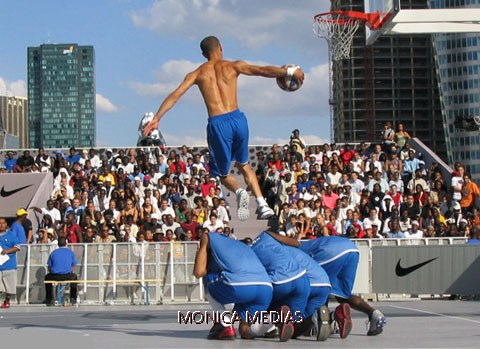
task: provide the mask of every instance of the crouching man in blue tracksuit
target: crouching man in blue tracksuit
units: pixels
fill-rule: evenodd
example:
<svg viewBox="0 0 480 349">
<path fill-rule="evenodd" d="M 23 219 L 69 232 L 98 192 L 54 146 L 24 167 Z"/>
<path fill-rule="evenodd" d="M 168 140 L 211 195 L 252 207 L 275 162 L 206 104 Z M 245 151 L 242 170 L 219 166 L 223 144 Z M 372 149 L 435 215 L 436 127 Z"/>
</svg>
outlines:
<svg viewBox="0 0 480 349">
<path fill-rule="evenodd" d="M 347 337 L 350 332 L 352 327 L 352 323 L 350 311 L 350 306 L 354 309 L 363 312 L 368 316 L 370 325 L 366 335 L 372 336 L 380 334 L 383 330 L 386 323 L 386 318 L 380 311 L 374 309 L 360 297 L 352 294 L 353 287 L 359 260 L 359 251 L 355 244 L 347 238 L 331 236 L 300 242 L 300 249 L 312 257 L 327 273 L 331 283 L 332 289 L 332 293 L 337 299 L 340 304 L 333 313 L 334 319 L 338 325 L 340 337 L 343 338 Z"/>
<path fill-rule="evenodd" d="M 233 311 L 240 315 L 241 321 L 239 331 L 242 338 L 249 339 L 262 336 L 271 327 L 271 323 L 252 322 L 250 316 L 259 312 L 266 312 L 272 300 L 272 285 L 268 274 L 253 251 L 246 245 L 239 241 L 234 240 L 222 234 L 216 233 L 203 234 L 200 242 L 200 246 L 195 259 L 194 274 L 197 278 L 203 277 L 203 281 L 208 294 L 210 303 L 215 311 L 225 310 L 224 304 L 235 303 Z M 213 326 L 207 338 L 212 339 L 235 339 L 235 330 L 229 319 L 223 320 Z M 287 341 L 291 336 L 293 331 L 285 331 L 280 337 L 280 341 Z"/>
</svg>

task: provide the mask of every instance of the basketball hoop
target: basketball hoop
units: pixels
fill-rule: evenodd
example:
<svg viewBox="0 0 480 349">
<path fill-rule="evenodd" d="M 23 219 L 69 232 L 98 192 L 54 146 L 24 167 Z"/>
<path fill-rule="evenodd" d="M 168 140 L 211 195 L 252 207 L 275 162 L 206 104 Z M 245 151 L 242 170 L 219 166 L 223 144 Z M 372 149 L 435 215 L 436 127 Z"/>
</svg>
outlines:
<svg viewBox="0 0 480 349">
<path fill-rule="evenodd" d="M 361 23 L 364 23 L 371 28 L 375 28 L 375 24 L 378 20 L 379 14 L 375 13 L 370 14 L 352 11 L 333 11 L 319 14 L 314 17 L 313 31 L 317 36 L 326 40 L 330 50 L 332 58 L 335 61 L 350 58 L 350 53 L 354 35 L 360 26 Z"/>
</svg>

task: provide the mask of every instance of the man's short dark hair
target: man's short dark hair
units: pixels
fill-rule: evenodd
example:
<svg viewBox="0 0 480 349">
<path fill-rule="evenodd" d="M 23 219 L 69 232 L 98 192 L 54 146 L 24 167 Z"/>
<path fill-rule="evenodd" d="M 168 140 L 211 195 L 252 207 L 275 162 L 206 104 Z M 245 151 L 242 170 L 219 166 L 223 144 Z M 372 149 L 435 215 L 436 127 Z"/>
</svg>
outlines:
<svg viewBox="0 0 480 349">
<path fill-rule="evenodd" d="M 59 237 L 57 243 L 58 241 L 58 245 L 59 247 L 63 247 L 67 245 L 67 238 L 65 237 Z"/>
<path fill-rule="evenodd" d="M 203 55 L 208 58 L 210 54 L 212 51 L 220 46 L 220 42 L 219 39 L 214 36 L 208 36 L 201 41 L 200 46 Z"/>
</svg>

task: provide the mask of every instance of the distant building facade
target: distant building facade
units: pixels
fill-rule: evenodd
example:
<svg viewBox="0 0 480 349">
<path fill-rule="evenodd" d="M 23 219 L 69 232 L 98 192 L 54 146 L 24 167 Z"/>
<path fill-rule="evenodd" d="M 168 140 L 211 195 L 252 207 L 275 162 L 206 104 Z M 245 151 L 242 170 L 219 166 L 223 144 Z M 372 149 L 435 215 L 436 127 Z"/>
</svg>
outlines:
<svg viewBox="0 0 480 349">
<path fill-rule="evenodd" d="M 28 47 L 28 105 L 29 145 L 33 148 L 43 147 L 47 148 L 68 147 L 91 147 L 95 145 L 95 58 L 93 46 L 80 46 L 76 44 L 44 44 L 37 47 Z"/>
<path fill-rule="evenodd" d="M 26 97 L 6 96 L 0 96 L 0 149 L 25 148 L 29 148 L 28 137 L 28 101 Z"/>
<path fill-rule="evenodd" d="M 476 33 L 456 33 L 454 34 L 438 34 L 434 36 L 435 47 L 443 114 L 443 121 L 446 132 L 446 140 L 448 159 L 451 164 L 458 162 L 462 163 L 478 184 L 480 180 L 480 130 L 468 131 L 456 128 L 454 124 L 456 117 L 480 116 L 480 35 Z M 480 0 L 430 0 L 430 7 L 435 8 L 465 8 L 467 12 L 469 7 L 476 8 L 480 7 Z"/>
<path fill-rule="evenodd" d="M 390 121 L 395 127 L 401 122 L 412 137 L 418 137 L 438 154 L 446 160 L 445 133 L 443 129 L 442 114 L 435 64 L 435 57 L 431 35 L 426 34 L 414 35 L 382 36 L 370 47 L 366 46 L 365 37 L 365 29 L 362 25 L 354 36 L 350 59 L 332 62 L 332 88 L 331 103 L 333 111 L 333 126 L 334 138 L 337 143 L 371 141 L 380 141 L 384 123 Z M 356 11 L 364 12 L 364 2 L 356 0 L 331 0 L 331 10 Z M 402 9 L 413 8 L 427 8 L 428 4 L 422 0 L 401 0 Z"/>
</svg>

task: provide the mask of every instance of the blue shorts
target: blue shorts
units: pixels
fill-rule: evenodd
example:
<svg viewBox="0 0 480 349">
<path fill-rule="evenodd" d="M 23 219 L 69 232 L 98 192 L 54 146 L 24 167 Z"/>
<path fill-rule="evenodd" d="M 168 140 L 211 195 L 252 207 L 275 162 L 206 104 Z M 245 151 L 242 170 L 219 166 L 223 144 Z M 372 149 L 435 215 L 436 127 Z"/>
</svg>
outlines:
<svg viewBox="0 0 480 349">
<path fill-rule="evenodd" d="M 308 276 L 305 273 L 303 276 L 287 283 L 279 284 L 273 284 L 273 296 L 271 309 L 278 311 L 282 305 L 286 305 L 290 307 L 290 309 L 294 315 L 299 311 L 304 319 L 306 316 L 306 307 L 310 292 L 310 284 Z M 294 316 L 296 320 L 300 319 L 296 316 Z"/>
<path fill-rule="evenodd" d="M 242 164 L 248 164 L 248 152 L 249 132 L 247 119 L 243 113 L 238 109 L 228 113 L 209 117 L 207 128 L 207 139 L 210 155 L 210 173 L 214 176 L 228 176 L 230 169 L 230 165 L 232 161 Z"/>
<path fill-rule="evenodd" d="M 336 296 L 347 299 L 352 295 L 352 292 L 359 260 L 359 253 L 355 252 L 350 252 L 325 264 L 320 264 L 325 270 L 329 277 L 332 288 L 331 293 Z"/>
<path fill-rule="evenodd" d="M 311 286 L 310 294 L 308 300 L 305 312 L 305 316 L 308 317 L 312 316 L 318 308 L 327 303 L 328 297 L 331 291 L 331 288 L 327 286 Z"/>
<path fill-rule="evenodd" d="M 265 285 L 256 285 L 234 286 L 229 285 L 220 280 L 216 280 L 207 284 L 208 293 L 218 302 L 222 304 L 226 304 L 235 303 L 234 310 L 240 315 L 243 320 L 248 322 L 246 314 L 247 310 L 251 314 L 267 310 L 272 300 L 272 287 Z"/>
</svg>

